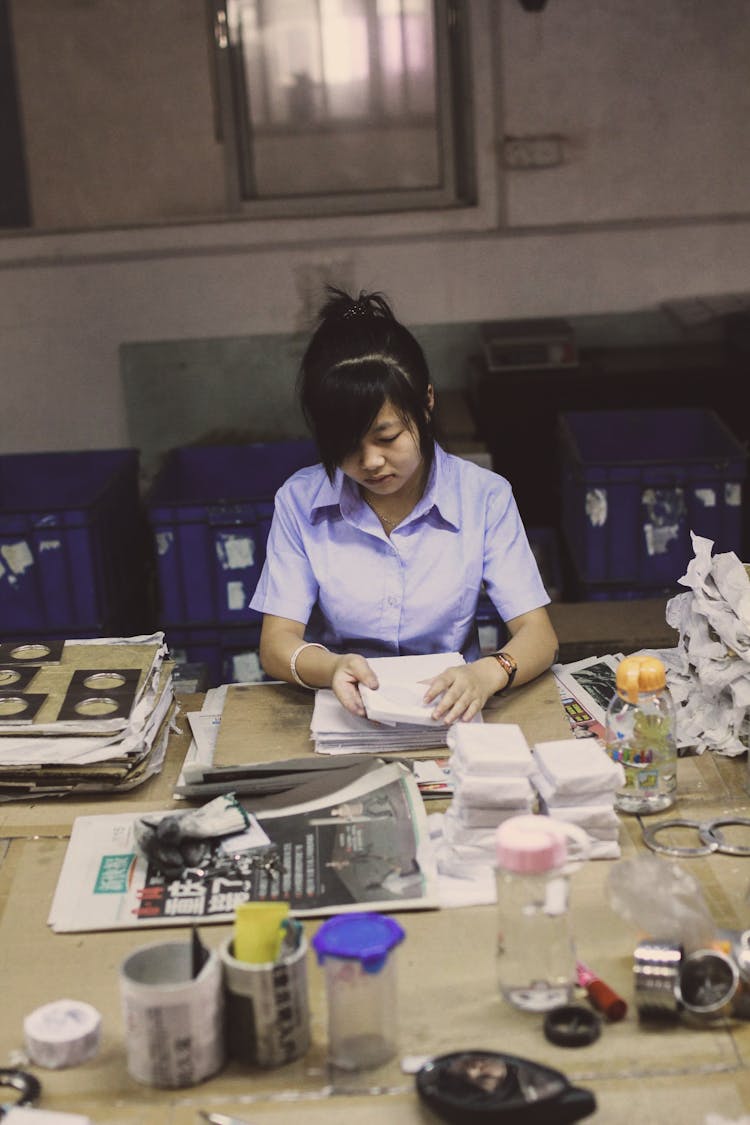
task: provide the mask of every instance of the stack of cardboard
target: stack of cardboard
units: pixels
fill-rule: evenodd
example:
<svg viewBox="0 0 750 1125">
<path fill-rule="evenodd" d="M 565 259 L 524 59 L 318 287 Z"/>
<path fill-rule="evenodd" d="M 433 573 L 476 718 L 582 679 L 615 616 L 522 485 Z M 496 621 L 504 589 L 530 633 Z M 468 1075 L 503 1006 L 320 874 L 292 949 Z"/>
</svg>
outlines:
<svg viewBox="0 0 750 1125">
<path fill-rule="evenodd" d="M 141 637 L 0 644 L 0 800 L 67 795 L 71 793 L 126 790 L 135 787 L 161 768 L 175 706 L 171 668 L 163 632 Z"/>
</svg>

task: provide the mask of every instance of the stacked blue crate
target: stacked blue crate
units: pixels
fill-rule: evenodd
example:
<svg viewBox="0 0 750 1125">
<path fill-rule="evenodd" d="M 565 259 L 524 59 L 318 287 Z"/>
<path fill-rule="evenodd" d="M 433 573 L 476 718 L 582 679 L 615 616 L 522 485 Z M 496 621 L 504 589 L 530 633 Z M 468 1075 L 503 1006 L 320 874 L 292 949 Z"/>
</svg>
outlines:
<svg viewBox="0 0 750 1125">
<path fill-rule="evenodd" d="M 574 575 L 575 596 L 582 600 L 638 598 L 673 593 L 693 554 L 690 531 L 714 541 L 716 552 L 741 552 L 743 486 L 748 453 L 714 411 L 695 408 L 582 411 L 561 414 L 559 430 L 562 484 L 562 528 Z"/>
<path fill-rule="evenodd" d="M 276 489 L 294 472 L 319 460 L 313 441 L 303 439 L 264 443 L 183 446 L 171 451 L 149 490 L 147 505 L 156 546 L 158 590 L 158 623 L 165 631 L 170 650 L 181 659 L 208 664 L 211 685 L 261 677 L 257 656 L 261 617 L 247 607 L 261 573 Z"/>
<path fill-rule="evenodd" d="M 96 637 L 139 633 L 152 629 L 150 599 L 153 583 L 152 542 L 139 490 L 139 455 L 135 449 L 10 454 L 0 457 L 0 640 Z"/>
</svg>

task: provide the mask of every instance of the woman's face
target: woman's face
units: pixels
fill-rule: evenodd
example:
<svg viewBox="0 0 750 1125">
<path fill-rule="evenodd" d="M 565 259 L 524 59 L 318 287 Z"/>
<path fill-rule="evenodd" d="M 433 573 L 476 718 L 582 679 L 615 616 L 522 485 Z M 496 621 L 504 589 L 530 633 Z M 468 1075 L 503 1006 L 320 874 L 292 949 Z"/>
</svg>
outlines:
<svg viewBox="0 0 750 1125">
<path fill-rule="evenodd" d="M 415 483 L 423 464 L 417 429 L 412 422 L 407 423 L 387 399 L 357 448 L 342 461 L 341 468 L 346 475 L 366 490 L 376 496 L 393 496 L 411 483 Z"/>
</svg>

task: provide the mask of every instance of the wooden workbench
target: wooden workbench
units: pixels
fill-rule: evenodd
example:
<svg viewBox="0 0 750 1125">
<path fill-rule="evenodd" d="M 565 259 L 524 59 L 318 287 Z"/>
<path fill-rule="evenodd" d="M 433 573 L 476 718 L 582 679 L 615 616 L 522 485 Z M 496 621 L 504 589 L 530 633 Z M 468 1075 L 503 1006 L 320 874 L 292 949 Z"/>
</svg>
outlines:
<svg viewBox="0 0 750 1125">
<path fill-rule="evenodd" d="M 304 1118 L 305 1125 L 335 1125 L 355 1119 L 362 1125 L 426 1125 L 436 1119 L 418 1104 L 411 1077 L 403 1073 L 397 1059 L 377 1070 L 341 1081 L 328 1072 L 325 1059 L 325 1006 L 322 974 L 312 957 L 309 964 L 313 1045 L 304 1059 L 266 1073 L 230 1063 L 218 1077 L 182 1092 L 140 1088 L 127 1074 L 118 994 L 117 967 L 130 950 L 148 941 L 188 936 L 187 929 L 176 927 L 147 934 L 133 931 L 56 935 L 47 927 L 47 915 L 75 814 L 171 807 L 171 789 L 188 742 L 187 732 L 173 736 L 163 774 L 126 798 L 3 808 L 0 834 L 10 838 L 0 872 L 0 979 L 4 985 L 0 1065 L 7 1065 L 22 1046 L 22 1018 L 38 1005 L 63 996 L 88 1001 L 103 1014 L 103 1042 L 97 1057 L 79 1068 L 36 1072 L 44 1084 L 42 1107 L 88 1114 L 93 1122 L 111 1125 L 193 1125 L 201 1108 L 234 1115 L 257 1125 L 281 1125 Z M 656 1029 L 640 1024 L 632 1000 L 632 965 L 636 934 L 608 907 L 606 887 L 613 861 L 590 862 L 573 878 L 572 911 L 580 956 L 631 1002 L 626 1020 L 606 1026 L 599 1041 L 581 1050 L 553 1046 L 542 1037 L 541 1017 L 522 1015 L 506 1007 L 495 990 L 495 907 L 475 907 L 399 914 L 407 938 L 397 952 L 399 1058 L 480 1047 L 524 1056 L 555 1067 L 596 1094 L 599 1110 L 590 1120 L 607 1125 L 660 1125 L 672 1116 L 683 1125 L 703 1125 L 709 1111 L 733 1120 L 750 1111 L 750 1027 L 742 1021 L 695 1029 L 682 1024 Z M 679 801 L 671 814 L 704 819 L 730 811 L 747 815 L 746 761 L 708 754 L 678 762 Z M 289 757 L 306 747 L 312 697 L 280 684 L 256 689 L 256 721 L 247 733 L 248 758 L 260 759 L 270 746 L 289 746 Z M 746 894 L 750 880 L 750 859 L 714 855 L 682 862 L 697 876 L 717 925 L 737 930 L 750 924 Z M 517 716 L 529 705 L 521 724 L 533 741 L 567 735 L 565 720 L 549 676 L 535 683 L 508 695 L 503 709 L 488 714 L 489 721 L 509 721 L 511 699 Z M 622 818 L 621 841 L 624 859 L 643 850 L 639 819 Z M 202 925 L 202 939 L 213 947 L 230 933 L 227 925 Z M 308 939 L 319 923 L 305 922 Z"/>
</svg>

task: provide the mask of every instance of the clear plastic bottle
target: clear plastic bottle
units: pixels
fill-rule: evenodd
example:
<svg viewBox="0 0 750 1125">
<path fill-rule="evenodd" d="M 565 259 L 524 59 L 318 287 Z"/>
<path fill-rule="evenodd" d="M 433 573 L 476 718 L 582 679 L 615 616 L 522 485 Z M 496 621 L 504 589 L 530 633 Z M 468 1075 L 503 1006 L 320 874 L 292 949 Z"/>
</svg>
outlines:
<svg viewBox="0 0 750 1125">
<path fill-rule="evenodd" d="M 576 826 L 558 824 L 546 816 L 530 815 L 511 818 L 499 825 L 496 836 L 496 869 L 499 921 L 497 952 L 498 983 L 503 997 L 515 1008 L 529 1012 L 544 1012 L 572 1001 L 576 982 L 576 957 L 568 910 L 569 894 L 567 837 Z"/>
<path fill-rule="evenodd" d="M 616 675 L 616 691 L 608 706 L 605 738 L 607 750 L 613 760 L 622 764 L 626 779 L 625 786 L 615 794 L 615 807 L 623 813 L 646 814 L 663 811 L 674 804 L 676 789 L 676 768 L 675 711 L 666 683 L 665 667 L 662 661 L 652 656 L 629 656 L 619 663 Z"/>
</svg>

